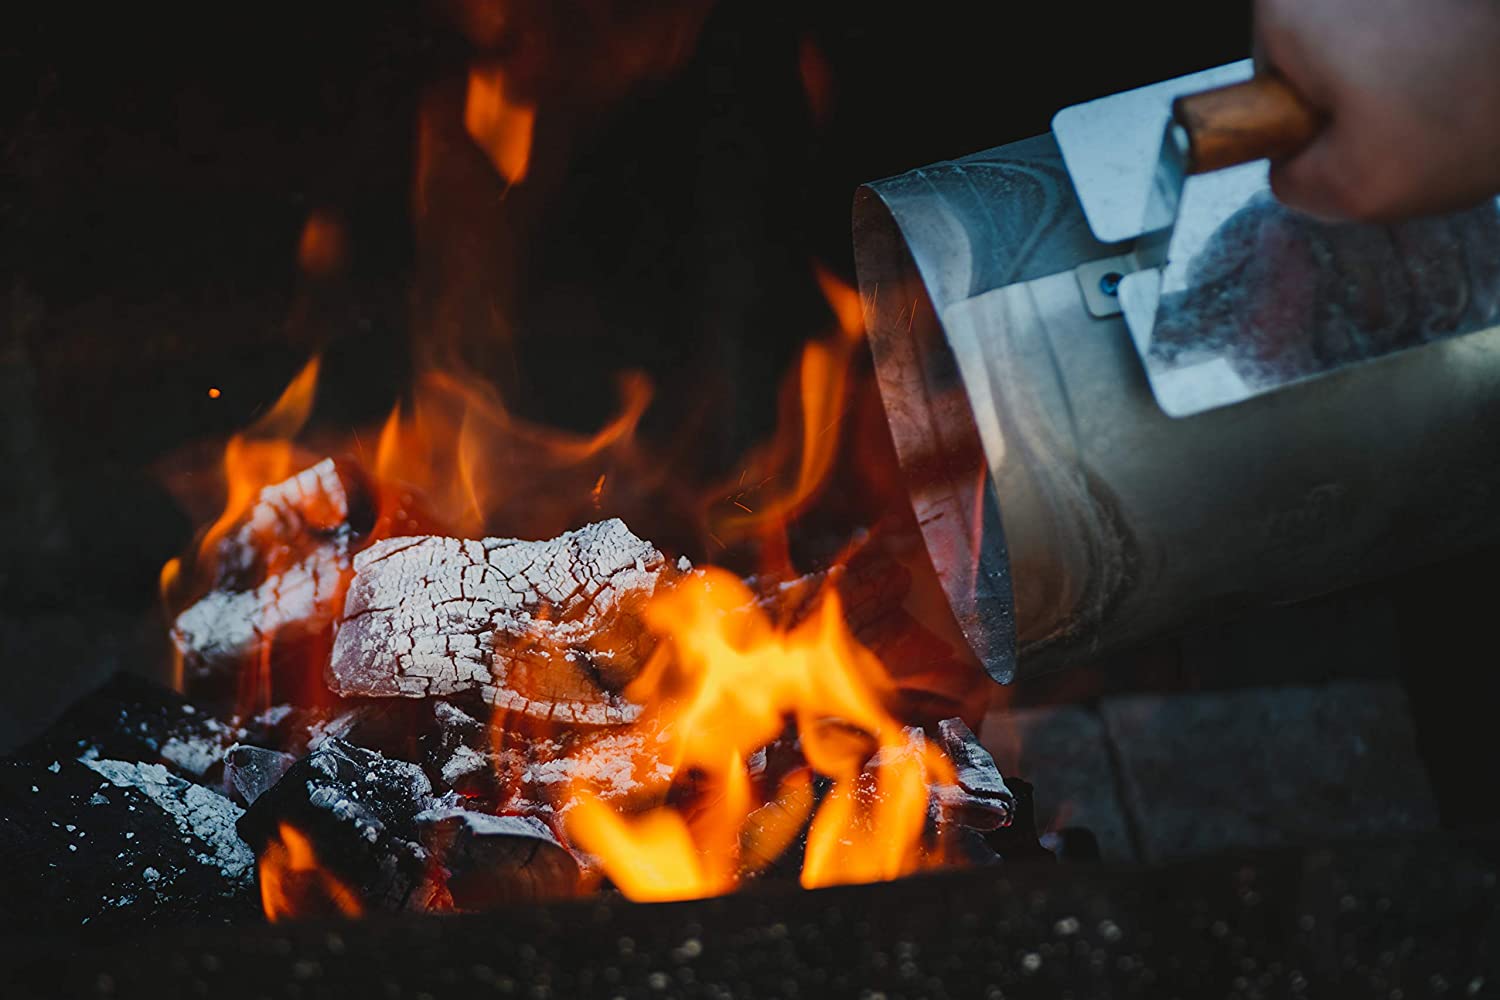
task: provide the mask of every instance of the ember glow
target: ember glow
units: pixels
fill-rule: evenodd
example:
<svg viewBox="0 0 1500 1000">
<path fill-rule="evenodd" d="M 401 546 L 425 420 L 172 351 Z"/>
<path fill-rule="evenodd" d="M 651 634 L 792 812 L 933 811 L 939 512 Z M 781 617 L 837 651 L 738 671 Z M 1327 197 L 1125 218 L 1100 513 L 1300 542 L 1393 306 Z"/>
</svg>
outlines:
<svg viewBox="0 0 1500 1000">
<path fill-rule="evenodd" d="M 776 433 L 733 465 L 682 472 L 684 443 L 642 442 L 655 392 L 644 376 L 622 373 L 613 411 L 588 430 L 562 430 L 523 419 L 482 370 L 521 336 L 501 313 L 507 281 L 469 250 L 500 217 L 481 214 L 464 192 L 504 208 L 548 190 L 532 171 L 538 97 L 589 88 L 514 44 L 532 18 L 550 24 L 545 4 L 516 13 L 476 0 L 455 7 L 477 50 L 460 107 L 426 100 L 419 115 L 414 204 L 429 309 L 418 314 L 412 381 L 380 423 L 344 431 L 310 430 L 321 365 L 315 356 L 262 416 L 223 449 L 223 506 L 188 553 L 161 571 L 181 685 L 234 689 L 237 719 L 295 719 L 244 756 L 261 767 L 317 768 L 318 802 L 304 777 L 270 795 L 360 826 L 323 859 L 324 843 L 246 795 L 246 821 L 258 832 L 260 893 L 268 920 L 386 908 L 463 909 L 612 888 L 637 901 L 677 900 L 731 892 L 757 879 L 796 881 L 808 889 L 894 878 L 964 860 L 953 846 L 960 826 L 972 837 L 1009 822 L 1011 801 L 997 772 L 974 786 L 974 767 L 944 734 L 906 724 L 909 690 L 944 692 L 951 659 L 943 641 L 906 632 L 907 571 L 876 551 L 846 608 L 843 590 L 861 544 L 840 536 L 811 568 L 793 556 L 792 526 L 819 504 L 845 461 L 865 327 L 860 294 L 821 265 L 808 276 L 828 301 L 827 329 L 805 345 L 782 390 Z M 575 46 L 602 54 L 613 81 L 659 78 L 684 58 L 707 4 L 680 0 L 658 15 L 618 10 L 583 32 Z M 311 214 L 296 251 L 307 277 L 334 275 L 350 253 L 345 229 L 331 214 Z M 807 41 L 799 65 L 813 114 L 826 118 L 832 85 L 823 58 Z M 906 670 L 898 682 L 866 636 L 872 625 Z M 757 577 L 699 563 L 705 552 Z M 348 885 L 329 870 L 373 872 Z M 343 851 L 384 852 L 344 866 Z M 945 673 L 944 684 L 920 681 L 921 670 Z M 392 718 L 427 729 L 391 732 Z"/>
<path fill-rule="evenodd" d="M 220 541 L 244 519 L 264 488 L 283 481 L 300 469 L 299 455 L 292 442 L 307 422 L 315 402 L 320 363 L 315 356 L 287 386 L 273 406 L 246 431 L 231 438 L 225 449 L 223 461 L 223 475 L 227 493 L 224 510 L 203 535 L 199 545 L 200 556 L 207 556 Z"/>
<path fill-rule="evenodd" d="M 791 725 L 812 772 L 833 782 L 809 828 L 801 881 L 806 888 L 891 879 L 943 861 L 940 849 L 924 843 L 930 785 L 952 783 L 954 769 L 940 752 L 914 740 L 884 707 L 892 688 L 880 663 L 849 634 L 836 593 L 824 593 L 807 619 L 788 629 L 776 628 L 738 577 L 710 569 L 656 599 L 648 610 L 648 624 L 663 640 L 653 661 L 626 693 L 647 706 L 648 726 L 657 733 L 677 774 L 694 774 L 699 793 L 689 809 L 663 805 L 637 813 L 612 810 L 582 791 L 568 817 L 567 834 L 583 850 L 598 857 L 606 874 L 632 899 L 679 899 L 722 893 L 776 860 L 792 845 L 814 804 L 809 770 L 798 768 L 780 779 L 762 801 L 753 788 L 746 761 L 778 740 Z"/>
<path fill-rule="evenodd" d="M 284 822 L 259 856 L 257 876 L 265 916 L 271 923 L 298 916 L 323 915 L 339 915 L 351 918 L 361 916 L 363 909 L 355 892 L 320 865 L 311 841 L 294 827 Z"/>
</svg>

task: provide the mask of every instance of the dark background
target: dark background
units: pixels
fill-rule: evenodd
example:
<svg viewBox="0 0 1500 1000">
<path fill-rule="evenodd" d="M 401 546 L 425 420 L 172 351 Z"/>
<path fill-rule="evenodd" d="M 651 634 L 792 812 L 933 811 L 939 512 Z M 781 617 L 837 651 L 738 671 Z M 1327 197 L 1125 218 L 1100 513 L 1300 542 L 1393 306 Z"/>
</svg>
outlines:
<svg viewBox="0 0 1500 1000">
<path fill-rule="evenodd" d="M 53 5 L 7 5 L 0 31 L 5 93 L 14 99 L 3 123 L 0 268 L 5 291 L 0 568 L 0 603 L 10 614 L 75 608 L 82 599 L 131 610 L 150 607 L 160 564 L 190 541 L 192 527 L 164 495 L 152 464 L 194 442 L 222 439 L 266 406 L 316 346 L 328 351 L 316 421 L 339 426 L 379 420 L 407 380 L 418 265 L 411 212 L 417 113 L 425 94 L 460 87 L 474 46 L 432 4 L 267 5 L 224 19 L 187 6 L 89 10 Z M 592 428 L 615 404 L 611 378 L 622 368 L 646 369 L 660 389 L 646 431 L 661 434 L 696 416 L 704 468 L 721 466 L 771 429 L 779 380 L 800 344 L 829 324 L 808 265 L 815 258 L 852 281 L 848 204 L 858 183 L 1040 133 L 1062 105 L 1238 58 L 1248 50 L 1248 14 L 1240 3 L 1211 14 L 1185 2 L 1154 6 L 1148 19 L 1107 6 L 924 3 L 906 7 L 723 1 L 712 7 L 692 52 L 672 77 L 540 110 L 532 175 L 497 212 L 492 228 L 517 228 L 513 255 L 495 262 L 495 282 L 517 285 L 504 304 L 517 346 L 494 376 L 519 412 L 550 423 Z M 296 240 L 311 210 L 334 213 L 349 231 L 349 268 L 338 282 L 310 288 L 296 270 Z M 814 123 L 798 75 L 799 47 L 810 38 L 831 70 L 831 115 Z"/>
</svg>

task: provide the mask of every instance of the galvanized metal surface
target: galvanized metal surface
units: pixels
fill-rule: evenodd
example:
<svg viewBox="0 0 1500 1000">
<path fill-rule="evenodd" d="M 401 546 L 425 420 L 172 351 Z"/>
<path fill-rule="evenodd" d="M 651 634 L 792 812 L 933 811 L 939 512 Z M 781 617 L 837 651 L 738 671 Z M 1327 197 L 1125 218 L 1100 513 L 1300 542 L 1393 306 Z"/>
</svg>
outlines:
<svg viewBox="0 0 1500 1000">
<path fill-rule="evenodd" d="M 1090 314 L 1078 268 L 1130 250 L 1094 240 L 1054 139 L 1044 136 L 867 186 L 855 198 L 855 250 L 882 393 L 930 552 L 969 640 L 998 681 L 1082 661 L 1197 620 L 1310 597 L 1500 539 L 1500 333 L 1492 331 L 1439 342 L 1198 416 L 1174 421 L 1157 405 L 1124 319 Z"/>
<path fill-rule="evenodd" d="M 1283 209 L 1270 197 L 1266 162 L 1191 178 L 1186 177 L 1183 137 L 1170 116 L 1174 98 L 1248 79 L 1253 69 L 1246 61 L 1067 108 L 1054 118 L 1054 131 L 1093 233 L 1103 241 L 1129 243 L 1117 283 L 1119 301 L 1157 401 L 1168 415 L 1181 418 L 1232 404 L 1434 341 L 1487 330 L 1500 324 L 1500 215 L 1494 202 L 1458 215 L 1387 226 L 1326 226 Z"/>
<path fill-rule="evenodd" d="M 809 892 L 788 887 L 699 902 L 648 906 L 612 899 L 520 908 L 474 919 L 421 917 L 162 932 L 123 941 L 82 932 L 73 940 L 15 940 L 1 970 L 9 997 L 125 998 L 208 997 L 318 998 L 633 997 L 756 997 L 1357 996 L 1493 996 L 1500 922 L 1495 841 L 1435 840 L 1242 856 L 1158 869 L 1003 866 L 872 886 Z"/>
</svg>

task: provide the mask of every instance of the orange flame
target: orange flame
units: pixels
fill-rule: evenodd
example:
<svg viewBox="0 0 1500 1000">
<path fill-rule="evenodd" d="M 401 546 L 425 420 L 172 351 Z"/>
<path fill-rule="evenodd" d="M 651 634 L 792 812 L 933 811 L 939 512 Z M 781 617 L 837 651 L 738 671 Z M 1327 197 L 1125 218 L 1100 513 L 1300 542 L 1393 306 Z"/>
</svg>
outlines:
<svg viewBox="0 0 1500 1000">
<path fill-rule="evenodd" d="M 794 840 L 813 804 L 807 774 L 784 780 L 769 812 L 755 800 L 743 763 L 750 754 L 776 740 L 791 719 L 811 768 L 835 781 L 809 827 L 803 883 L 807 887 L 894 878 L 941 859 L 923 852 L 929 782 L 952 780 L 952 767 L 939 752 L 913 740 L 884 707 L 891 687 L 881 663 L 850 636 L 835 592 L 825 592 L 813 614 L 788 630 L 775 627 L 739 578 L 711 568 L 656 599 L 647 609 L 647 623 L 665 642 L 626 694 L 645 704 L 676 773 L 704 775 L 704 785 L 720 793 L 691 817 L 675 806 L 657 806 L 633 815 L 616 811 L 580 788 L 566 821 L 569 838 L 599 859 L 604 871 L 629 898 L 647 900 L 679 899 L 728 892 L 742 875 L 767 866 Z"/>
<path fill-rule="evenodd" d="M 227 496 L 223 512 L 205 533 L 199 547 L 200 556 L 207 556 L 248 512 L 265 487 L 284 481 L 302 467 L 291 441 L 302 429 L 310 415 L 315 400 L 320 361 L 315 355 L 288 385 L 274 405 L 246 431 L 231 438 L 224 452 L 223 467 Z"/>
<path fill-rule="evenodd" d="M 814 265 L 815 275 L 837 323 L 833 335 L 809 343 L 804 349 L 796 375 L 795 394 L 783 401 L 782 418 L 776 435 L 769 444 L 747 460 L 747 471 L 733 487 L 718 492 L 735 509 L 715 518 L 712 530 L 716 538 L 740 539 L 754 536 L 770 555 L 778 551 L 776 541 L 788 522 L 800 514 L 823 492 L 838 455 L 850 392 L 850 373 L 864 334 L 863 304 L 858 292 L 820 265 Z M 768 484 L 791 479 L 792 484 L 746 504 L 747 492 L 740 483 L 747 481 Z M 785 566 L 767 566 L 779 570 Z"/>
<path fill-rule="evenodd" d="M 465 128 L 475 143 L 484 151 L 499 174 L 511 185 L 519 184 L 526 176 L 530 160 L 536 111 L 535 106 L 512 99 L 508 93 L 505 76 L 501 68 L 476 66 L 470 70 L 464 118 Z"/>
<path fill-rule="evenodd" d="M 350 918 L 361 916 L 363 910 L 357 893 L 320 865 L 310 839 L 283 821 L 258 859 L 258 879 L 264 913 L 270 922 L 312 915 L 340 915 Z"/>
<path fill-rule="evenodd" d="M 427 516 L 454 534 L 473 536 L 484 533 L 507 506 L 530 500 L 533 517 L 547 516 L 548 522 L 524 526 L 530 534 L 560 533 L 600 506 L 606 472 L 597 467 L 632 451 L 635 430 L 650 402 L 653 390 L 643 377 L 623 379 L 619 411 L 593 435 L 575 434 L 533 425 L 514 416 L 493 387 L 476 379 L 431 370 L 419 377 L 410 403 L 393 409 L 379 435 L 374 466 L 380 506 L 374 538 L 412 532 L 417 526 L 412 520 L 412 505 L 418 496 Z M 540 495 L 549 495 L 549 505 L 533 503 Z"/>
</svg>

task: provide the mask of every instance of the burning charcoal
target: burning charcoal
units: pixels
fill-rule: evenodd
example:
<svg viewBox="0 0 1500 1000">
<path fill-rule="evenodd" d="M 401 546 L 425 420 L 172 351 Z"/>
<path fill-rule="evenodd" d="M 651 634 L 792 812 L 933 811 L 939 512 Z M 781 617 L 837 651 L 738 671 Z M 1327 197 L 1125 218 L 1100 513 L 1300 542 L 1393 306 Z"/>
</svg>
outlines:
<svg viewBox="0 0 1500 1000">
<path fill-rule="evenodd" d="M 575 895 L 581 878 L 578 864 L 545 823 L 533 817 L 489 815 L 447 805 L 418 815 L 423 842 L 447 871 L 447 887 L 455 906 L 464 910 L 485 910 L 504 903 L 533 901 Z"/>
<path fill-rule="evenodd" d="M 366 904 L 379 909 L 401 909 L 420 883 L 428 856 L 419 841 L 416 816 L 431 805 L 431 785 L 420 767 L 330 737 L 304 759 L 293 765 L 276 785 L 258 797 L 239 822 L 240 834 L 260 853 L 286 824 L 315 845 L 319 859 L 339 878 L 354 888 Z"/>
<path fill-rule="evenodd" d="M 489 727 L 449 701 L 437 700 L 430 703 L 435 728 L 422 739 L 424 748 L 423 757 L 430 774 L 435 774 L 445 787 L 467 792 L 476 778 L 482 778 L 491 772 Z"/>
<path fill-rule="evenodd" d="M 424 697 L 476 690 L 494 707 L 536 718 L 585 725 L 627 724 L 637 718 L 641 709 L 620 694 L 649 653 L 649 637 L 639 616 L 643 604 L 674 571 L 663 555 L 614 518 L 540 543 L 499 538 L 473 542 L 439 537 L 388 539 L 359 554 L 327 675 L 330 688 L 343 695 Z"/>
<path fill-rule="evenodd" d="M 82 925 L 138 928 L 179 923 L 226 923 L 251 917 L 259 911 L 252 880 L 253 855 L 234 830 L 240 810 L 224 797 L 172 775 L 162 765 L 64 758 L 46 763 L 15 760 L 0 762 L 0 905 L 0 927 L 11 930 L 66 929 Z"/>
<path fill-rule="evenodd" d="M 814 774 L 806 764 L 783 777 L 765 803 L 750 813 L 741 828 L 741 875 L 795 881 L 804 864 L 809 820 L 832 787 L 832 779 Z"/>
<path fill-rule="evenodd" d="M 296 762 L 296 758 L 289 754 L 247 745 L 235 745 L 226 753 L 224 784 L 233 799 L 243 805 L 248 806 L 277 783 Z"/>
<path fill-rule="evenodd" d="M 25 760 L 42 761 L 83 756 L 161 763 L 176 773 L 198 783 L 206 783 L 221 764 L 224 750 L 243 735 L 235 726 L 207 715 L 173 691 L 132 674 L 118 673 L 92 694 L 77 702 L 44 735 L 15 755 Z"/>
<path fill-rule="evenodd" d="M 674 776 L 672 767 L 660 759 L 656 741 L 643 732 L 605 732 L 552 740 L 538 739 L 530 741 L 525 760 L 518 765 L 520 794 L 528 800 L 547 804 L 547 809 L 563 813 L 571 803 L 566 793 L 574 782 L 583 786 L 603 802 L 631 801 L 638 804 L 665 796 Z"/>
<path fill-rule="evenodd" d="M 350 567 L 350 529 L 346 491 L 332 459 L 326 459 L 287 480 L 263 489 L 244 523 L 220 541 L 213 554 L 215 575 L 210 592 L 178 615 L 171 635 L 190 678 L 233 678 L 272 640 L 283 645 L 325 633 L 340 607 Z"/>
<path fill-rule="evenodd" d="M 335 739 L 389 756 L 405 760 L 415 760 L 420 756 L 419 746 L 435 727 L 432 710 L 423 702 L 383 699 L 356 699 L 346 703 L 332 715 L 311 724 L 307 732 L 307 748 L 314 751 L 329 739 Z"/>
<path fill-rule="evenodd" d="M 985 750 L 971 730 L 959 718 L 941 721 L 938 727 L 940 745 L 956 769 L 956 784 L 936 786 L 933 790 L 933 798 L 945 820 L 973 830 L 990 831 L 1009 825 L 1014 814 L 1015 798 L 1006 784 L 989 752 Z"/>
</svg>

